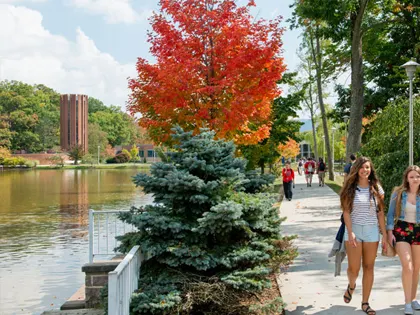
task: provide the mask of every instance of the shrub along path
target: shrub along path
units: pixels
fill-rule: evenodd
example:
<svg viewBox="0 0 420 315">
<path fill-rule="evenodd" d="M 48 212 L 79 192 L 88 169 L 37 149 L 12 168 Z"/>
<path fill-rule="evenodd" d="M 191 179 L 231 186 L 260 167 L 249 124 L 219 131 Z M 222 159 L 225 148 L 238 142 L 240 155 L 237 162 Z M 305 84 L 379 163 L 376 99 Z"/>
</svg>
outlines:
<svg viewBox="0 0 420 315">
<path fill-rule="evenodd" d="M 283 298 L 287 305 L 285 314 L 310 314 L 323 315 L 364 314 L 361 310 L 361 281 L 362 271 L 360 271 L 355 292 L 352 300 L 349 304 L 345 304 L 342 297 L 347 286 L 347 259 L 343 261 L 341 276 L 334 277 L 334 258 L 327 258 L 340 223 L 339 218 L 341 213 L 338 195 L 327 186 L 323 187 L 318 187 L 318 179 L 315 175 L 312 187 L 306 187 L 304 176 L 300 176 L 296 173 L 296 184 L 292 201 L 282 200 L 280 211 L 282 217 L 286 216 L 287 220 L 282 224 L 282 234 L 287 235 L 295 234 L 299 237 L 293 243 L 298 247 L 299 255 L 291 266 L 279 276 L 279 281 Z M 381 257 L 379 248 L 375 269 L 375 279 L 370 300 L 371 307 L 378 311 L 378 314 L 390 315 L 403 314 L 403 307 L 404 299 L 401 282 L 400 272 L 401 268 L 397 257 L 393 258 Z"/>
</svg>

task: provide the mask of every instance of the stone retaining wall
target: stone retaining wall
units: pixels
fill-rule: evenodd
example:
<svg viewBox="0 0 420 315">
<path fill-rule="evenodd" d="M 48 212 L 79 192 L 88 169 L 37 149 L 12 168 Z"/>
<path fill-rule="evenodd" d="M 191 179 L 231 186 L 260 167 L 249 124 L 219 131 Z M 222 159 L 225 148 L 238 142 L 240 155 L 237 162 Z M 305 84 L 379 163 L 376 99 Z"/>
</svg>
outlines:
<svg viewBox="0 0 420 315">
<path fill-rule="evenodd" d="M 112 260 L 114 261 L 98 262 L 86 264 L 82 267 L 82 270 L 85 274 L 85 298 L 86 308 L 96 308 L 100 307 L 100 292 L 103 287 L 108 283 L 108 273 L 112 271 L 117 267 L 121 260 Z"/>
</svg>

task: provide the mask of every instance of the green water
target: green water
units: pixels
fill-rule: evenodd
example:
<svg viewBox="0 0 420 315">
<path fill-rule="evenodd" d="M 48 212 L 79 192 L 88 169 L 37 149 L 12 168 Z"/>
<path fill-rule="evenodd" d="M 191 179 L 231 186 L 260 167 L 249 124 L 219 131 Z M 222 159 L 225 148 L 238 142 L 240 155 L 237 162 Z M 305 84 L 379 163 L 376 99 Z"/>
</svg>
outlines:
<svg viewBox="0 0 420 315">
<path fill-rule="evenodd" d="M 81 271 L 81 266 L 88 261 L 88 242 L 87 238 L 88 222 L 88 209 L 101 210 L 125 210 L 134 205 L 138 206 L 152 202 L 151 196 L 145 194 L 133 185 L 131 178 L 139 170 L 114 170 L 54 170 L 0 171 L 0 314 L 39 314 L 46 310 L 56 309 L 84 283 L 84 275 Z"/>
</svg>

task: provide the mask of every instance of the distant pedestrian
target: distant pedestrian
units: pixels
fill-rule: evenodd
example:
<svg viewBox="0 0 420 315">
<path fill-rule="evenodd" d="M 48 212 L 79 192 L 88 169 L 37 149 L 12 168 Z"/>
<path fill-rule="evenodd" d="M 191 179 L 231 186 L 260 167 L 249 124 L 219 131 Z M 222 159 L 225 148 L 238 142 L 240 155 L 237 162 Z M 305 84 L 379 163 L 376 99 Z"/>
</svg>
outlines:
<svg viewBox="0 0 420 315">
<path fill-rule="evenodd" d="M 294 172 L 293 170 L 290 166 L 290 162 L 286 162 L 285 167 L 282 171 L 283 182 L 284 194 L 285 198 L 291 202 L 293 194 L 292 189 L 292 184 L 294 187 Z"/>
<path fill-rule="evenodd" d="M 420 310 L 420 303 L 416 300 L 419 280 L 420 262 L 420 199 L 419 195 L 420 177 L 420 168 L 414 165 L 408 167 L 405 171 L 403 177 L 403 183 L 399 186 L 395 188 L 391 198 L 387 218 L 388 241 L 395 248 L 400 260 L 402 268 L 402 282 L 405 299 L 405 314 L 414 314 L 413 310 Z"/>
<path fill-rule="evenodd" d="M 344 300 L 346 304 L 352 300 L 352 296 L 356 287 L 356 281 L 363 261 L 362 298 L 361 308 L 367 315 L 374 315 L 377 313 L 369 306 L 369 299 L 374 279 L 374 268 L 380 236 L 379 233 L 379 226 L 382 233 L 382 248 L 386 251 L 387 233 L 386 235 L 384 208 L 384 191 L 380 184 L 372 163 L 367 157 L 359 157 L 354 163 L 340 193 L 340 199 L 345 227 L 344 239 L 348 258 L 348 267 L 347 271 L 348 281 L 348 285 L 344 295 Z"/>
<path fill-rule="evenodd" d="M 309 157 L 307 161 L 304 165 L 305 174 L 306 184 L 307 182 L 307 187 L 311 187 L 312 182 L 312 178 L 316 168 L 315 162 L 313 161 L 311 157 Z"/>
<path fill-rule="evenodd" d="M 298 174 L 301 175 L 302 175 L 303 171 L 303 166 L 304 162 L 303 164 L 303 159 L 299 159 L 298 164 Z"/>
<path fill-rule="evenodd" d="M 317 171 L 319 182 L 319 186 L 320 186 L 324 187 L 325 179 L 325 175 L 326 165 L 322 158 L 319 158 L 319 162 L 317 166 Z"/>
<path fill-rule="evenodd" d="M 350 157 L 350 162 L 347 163 L 344 167 L 344 181 L 345 181 L 350 172 L 350 170 L 352 166 L 356 160 L 356 156 L 353 154 L 351 154 Z"/>
</svg>

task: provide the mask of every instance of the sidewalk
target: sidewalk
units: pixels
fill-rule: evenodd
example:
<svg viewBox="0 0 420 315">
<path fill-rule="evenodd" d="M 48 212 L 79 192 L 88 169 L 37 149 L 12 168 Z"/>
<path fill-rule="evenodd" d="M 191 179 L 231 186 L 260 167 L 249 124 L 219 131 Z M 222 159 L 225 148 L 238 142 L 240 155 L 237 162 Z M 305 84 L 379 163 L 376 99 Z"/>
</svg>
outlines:
<svg viewBox="0 0 420 315">
<path fill-rule="evenodd" d="M 318 179 L 316 174 L 313 179 L 312 187 L 306 187 L 304 176 L 299 176 L 296 171 L 296 187 L 293 191 L 293 201 L 283 200 L 280 209 L 281 216 L 288 218 L 282 225 L 282 235 L 289 235 L 294 234 L 299 237 L 293 243 L 298 247 L 299 255 L 294 262 L 279 278 L 282 296 L 287 305 L 285 314 L 307 314 L 326 315 L 365 314 L 361 309 L 362 268 L 361 269 L 352 301 L 347 305 L 343 300 L 343 295 L 347 287 L 347 258 L 343 261 L 341 275 L 334 278 L 334 258 L 328 258 L 336 233 L 340 224 L 339 220 L 341 212 L 338 195 L 327 186 L 323 187 L 318 187 Z M 398 258 L 389 258 L 380 256 L 380 245 L 375 266 L 375 279 L 370 299 L 370 305 L 378 314 L 391 315 L 403 314 L 404 297 L 401 282 L 401 269 Z"/>
</svg>

